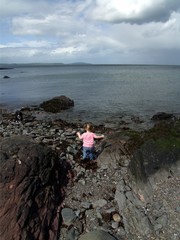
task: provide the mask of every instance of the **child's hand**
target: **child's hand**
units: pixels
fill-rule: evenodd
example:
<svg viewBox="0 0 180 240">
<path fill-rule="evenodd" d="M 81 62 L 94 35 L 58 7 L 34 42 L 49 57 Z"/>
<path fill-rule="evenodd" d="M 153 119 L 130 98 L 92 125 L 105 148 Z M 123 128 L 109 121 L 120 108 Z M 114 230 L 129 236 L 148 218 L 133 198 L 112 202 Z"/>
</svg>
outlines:
<svg viewBox="0 0 180 240">
<path fill-rule="evenodd" d="M 81 135 L 80 132 L 77 132 L 76 135 L 80 138 Z"/>
</svg>

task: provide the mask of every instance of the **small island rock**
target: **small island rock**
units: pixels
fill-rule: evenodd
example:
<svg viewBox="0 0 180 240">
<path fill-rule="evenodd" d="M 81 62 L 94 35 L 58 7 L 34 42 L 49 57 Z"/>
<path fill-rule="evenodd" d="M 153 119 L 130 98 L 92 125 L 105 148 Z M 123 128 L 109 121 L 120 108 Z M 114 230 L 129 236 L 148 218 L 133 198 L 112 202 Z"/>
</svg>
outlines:
<svg viewBox="0 0 180 240">
<path fill-rule="evenodd" d="M 44 110 L 44 111 L 53 113 L 57 113 L 70 108 L 74 106 L 74 101 L 69 98 L 65 96 L 58 96 L 51 99 L 52 100 L 45 101 L 41 104 L 40 105 Z"/>
</svg>

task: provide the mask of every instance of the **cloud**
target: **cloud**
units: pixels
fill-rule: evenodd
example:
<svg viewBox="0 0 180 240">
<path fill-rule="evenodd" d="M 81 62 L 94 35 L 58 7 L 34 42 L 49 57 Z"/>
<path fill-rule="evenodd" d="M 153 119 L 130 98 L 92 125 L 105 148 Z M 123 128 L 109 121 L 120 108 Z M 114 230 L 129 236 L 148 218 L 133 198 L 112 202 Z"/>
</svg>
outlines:
<svg viewBox="0 0 180 240">
<path fill-rule="evenodd" d="M 172 56 L 171 51 L 175 54 L 174 59 L 180 63 L 180 57 L 178 57 L 180 46 L 180 11 L 179 13 L 180 5 L 179 0 L 122 0 L 46 0 L 18 0 L 14 1 L 6 0 L 0 0 L 0 17 L 2 21 L 0 23 L 1 30 L 0 49 L 0 62 L 5 61 L 9 62 L 16 59 L 17 61 L 28 62 L 48 61 L 53 62 L 67 62 L 78 61 L 117 63 L 126 62 L 133 63 L 154 61 L 156 55 L 156 59 L 165 61 L 166 57 L 158 57 L 158 55 L 165 56 L 165 53 Z"/>
<path fill-rule="evenodd" d="M 162 22 L 167 21 L 170 16 L 172 13 L 180 10 L 180 4 L 179 0 L 171 0 L 173 1 L 165 0 L 125 0 L 127 1 L 121 0 L 97 0 L 94 8 L 92 14 L 89 15 L 95 20 L 99 20 L 108 22 L 113 23 L 127 22 L 129 23 L 140 24 L 150 22 Z"/>
<path fill-rule="evenodd" d="M 43 40 L 41 41 L 30 41 L 22 40 L 19 42 L 12 42 L 8 43 L 5 45 L 1 44 L 3 45 L 0 44 L 0 48 L 40 48 L 49 47 L 49 46 L 53 44 L 51 43 Z"/>
</svg>

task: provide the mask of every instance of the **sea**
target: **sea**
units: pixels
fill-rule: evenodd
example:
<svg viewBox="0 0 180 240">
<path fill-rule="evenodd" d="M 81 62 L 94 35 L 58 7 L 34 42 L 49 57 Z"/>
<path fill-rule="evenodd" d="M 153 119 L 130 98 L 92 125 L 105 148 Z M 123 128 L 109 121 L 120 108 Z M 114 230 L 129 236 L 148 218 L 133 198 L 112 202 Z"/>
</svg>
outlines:
<svg viewBox="0 0 180 240">
<path fill-rule="evenodd" d="M 150 119 L 155 114 L 159 112 L 172 113 L 179 116 L 180 110 L 180 66 L 148 65 L 104 65 L 82 64 L 16 64 L 12 65 L 0 65 L 0 104 L 12 111 L 28 106 L 37 105 L 56 96 L 64 95 L 74 100 L 74 107 L 59 114 L 59 118 L 64 118 L 69 121 L 75 121 L 79 120 L 86 121 L 91 121 L 96 123 L 111 122 L 115 122 L 125 116 L 134 116 L 146 119 Z M 10 78 L 3 78 L 7 76 Z"/>
</svg>

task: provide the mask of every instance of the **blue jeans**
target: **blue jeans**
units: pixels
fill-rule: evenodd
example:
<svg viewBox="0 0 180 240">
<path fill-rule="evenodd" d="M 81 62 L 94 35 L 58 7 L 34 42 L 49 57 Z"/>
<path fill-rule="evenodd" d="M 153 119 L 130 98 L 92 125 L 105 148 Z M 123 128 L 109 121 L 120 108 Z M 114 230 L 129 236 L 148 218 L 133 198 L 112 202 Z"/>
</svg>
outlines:
<svg viewBox="0 0 180 240">
<path fill-rule="evenodd" d="M 95 154 L 94 149 L 95 151 L 94 147 L 84 147 L 83 145 L 83 160 L 94 160 L 95 158 Z"/>
</svg>

